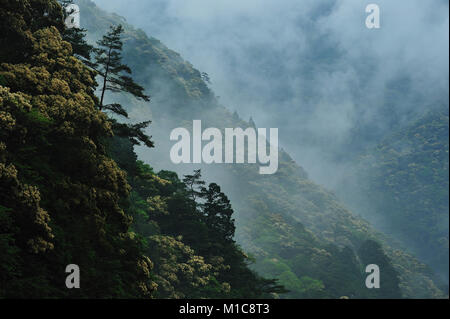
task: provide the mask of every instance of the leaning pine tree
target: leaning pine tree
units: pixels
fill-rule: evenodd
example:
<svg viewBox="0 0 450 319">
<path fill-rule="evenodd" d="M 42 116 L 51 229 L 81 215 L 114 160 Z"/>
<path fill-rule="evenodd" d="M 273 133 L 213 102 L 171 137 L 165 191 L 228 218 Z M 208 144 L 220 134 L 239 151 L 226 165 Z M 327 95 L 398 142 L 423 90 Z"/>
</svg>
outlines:
<svg viewBox="0 0 450 319">
<path fill-rule="evenodd" d="M 111 26 L 109 32 L 100 39 L 97 43 L 98 47 L 93 49 L 94 55 L 92 66 L 95 70 L 101 79 L 101 93 L 98 106 L 100 110 L 108 110 L 121 116 L 128 117 L 128 114 L 121 104 L 115 103 L 105 104 L 105 96 L 107 91 L 115 93 L 128 93 L 139 99 L 147 102 L 150 101 L 150 97 L 144 94 L 144 88 L 138 84 L 129 76 L 132 72 L 128 66 L 122 63 L 122 53 L 123 44 L 121 37 L 124 30 L 121 24 L 116 26 Z M 152 122 L 148 121 L 132 125 L 128 124 L 119 123 L 115 120 L 111 120 L 113 124 L 113 128 L 117 136 L 127 137 L 131 140 L 133 144 L 139 144 L 142 142 L 149 147 L 153 147 L 153 143 L 147 135 L 142 131 Z"/>
</svg>

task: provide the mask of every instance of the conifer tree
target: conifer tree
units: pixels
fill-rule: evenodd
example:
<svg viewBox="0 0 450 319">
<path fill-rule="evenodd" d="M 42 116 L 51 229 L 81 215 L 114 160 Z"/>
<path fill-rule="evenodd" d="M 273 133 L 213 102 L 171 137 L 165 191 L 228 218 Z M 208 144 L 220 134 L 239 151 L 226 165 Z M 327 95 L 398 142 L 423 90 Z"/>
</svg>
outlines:
<svg viewBox="0 0 450 319">
<path fill-rule="evenodd" d="M 227 197 L 221 190 L 220 186 L 215 183 L 211 183 L 207 188 L 203 188 L 201 194 L 205 202 L 202 206 L 202 210 L 207 222 L 214 231 L 214 236 L 221 240 L 231 241 L 234 236 L 235 232 L 234 219 L 232 219 L 233 211 L 230 201 Z"/>
<path fill-rule="evenodd" d="M 120 103 L 116 103 L 104 104 L 105 95 L 107 91 L 115 93 L 128 93 L 132 95 L 136 98 L 147 102 L 150 101 L 150 97 L 144 94 L 144 88 L 138 84 L 129 76 L 132 72 L 128 66 L 122 63 L 122 54 L 123 44 L 121 37 L 124 30 L 122 25 L 112 25 L 109 32 L 102 37 L 97 43 L 98 47 L 93 49 L 94 57 L 91 66 L 101 78 L 101 92 L 98 108 L 101 110 L 109 110 L 116 114 L 126 117 L 128 117 L 128 113 Z M 111 119 L 112 126 L 114 133 L 118 136 L 127 138 L 131 141 L 133 145 L 139 145 L 141 142 L 148 147 L 153 147 L 154 143 L 151 140 L 151 136 L 145 135 L 144 130 L 152 121 L 146 121 L 134 124 L 119 123 L 116 119 Z"/>
<path fill-rule="evenodd" d="M 103 36 L 101 40 L 97 41 L 98 47 L 94 49 L 94 60 L 93 64 L 99 75 L 102 79 L 100 102 L 99 106 L 100 110 L 107 109 L 112 111 L 120 115 L 127 117 L 127 113 L 120 103 L 104 104 L 105 92 L 110 91 L 115 93 L 124 92 L 129 93 L 137 98 L 145 101 L 149 101 L 150 97 L 144 94 L 144 88 L 135 82 L 130 76 L 126 75 L 132 73 L 130 68 L 126 65 L 122 63 L 122 57 L 121 53 L 123 46 L 121 39 L 123 28 L 121 24 L 116 26 L 111 26 L 109 32 Z"/>
<path fill-rule="evenodd" d="M 197 198 L 201 196 L 204 188 L 205 182 L 201 180 L 201 170 L 194 170 L 194 173 L 191 175 L 185 175 L 183 181 L 185 184 L 190 198 L 195 202 Z"/>
</svg>

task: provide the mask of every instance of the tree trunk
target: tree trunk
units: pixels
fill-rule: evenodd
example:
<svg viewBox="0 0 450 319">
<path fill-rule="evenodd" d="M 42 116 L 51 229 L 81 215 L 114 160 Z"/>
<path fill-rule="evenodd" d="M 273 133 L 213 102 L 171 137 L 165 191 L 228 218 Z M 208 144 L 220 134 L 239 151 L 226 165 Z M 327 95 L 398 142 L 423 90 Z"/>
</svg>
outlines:
<svg viewBox="0 0 450 319">
<path fill-rule="evenodd" d="M 111 51 L 113 49 L 109 48 L 108 57 L 108 63 L 107 61 L 105 72 L 103 85 L 101 97 L 99 109 L 102 110 L 103 106 L 103 102 L 106 89 L 107 82 L 107 78 L 109 70 L 110 59 Z"/>
</svg>

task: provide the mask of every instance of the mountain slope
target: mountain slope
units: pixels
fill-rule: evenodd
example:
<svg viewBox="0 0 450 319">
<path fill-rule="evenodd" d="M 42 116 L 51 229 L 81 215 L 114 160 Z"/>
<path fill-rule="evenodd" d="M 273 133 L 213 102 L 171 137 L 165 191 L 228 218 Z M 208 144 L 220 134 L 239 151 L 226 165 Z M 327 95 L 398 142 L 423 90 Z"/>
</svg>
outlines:
<svg viewBox="0 0 450 319">
<path fill-rule="evenodd" d="M 95 72 L 76 57 L 70 41 L 66 41 L 62 7 L 54 0 L 25 1 L 1 0 L 0 5 L 0 20 L 3 26 L 0 42 L 11 44 L 0 48 L 0 298 L 247 298 L 266 298 L 285 291 L 275 280 L 262 278 L 248 267 L 248 258 L 233 239 L 234 228 L 233 210 L 227 197 L 216 184 L 205 185 L 198 197 L 202 199 L 201 204 L 193 199 L 188 183 L 169 170 L 155 173 L 151 167 L 137 160 L 132 134 L 114 129 L 117 122 L 101 111 L 96 93 Z M 199 176 L 195 175 L 195 182 L 202 185 Z M 65 273 L 71 269 L 76 270 L 71 274 Z"/>
<path fill-rule="evenodd" d="M 279 170 L 274 176 L 259 176 L 256 165 L 235 165 L 201 166 L 204 176 L 208 179 L 220 180 L 225 192 L 229 195 L 237 214 L 237 238 L 239 243 L 257 259 L 256 267 L 263 275 L 276 276 L 291 290 L 290 297 L 305 297 L 316 296 L 336 298 L 345 295 L 365 298 L 372 293 L 361 287 L 364 283 L 364 266 L 358 253 L 368 240 L 374 240 L 382 244 L 401 280 L 400 285 L 404 297 L 443 297 L 443 293 L 437 288 L 431 270 L 400 249 L 394 249 L 385 237 L 375 232 L 369 223 L 354 215 L 340 203 L 335 196 L 308 180 L 307 175 L 285 152 L 281 150 Z M 200 72 L 156 39 L 147 37 L 143 31 L 136 30 L 117 15 L 104 13 L 89 0 L 80 0 L 83 27 L 88 29 L 91 40 L 98 38 L 112 24 L 124 24 L 126 29 L 124 55 L 127 62 L 135 71 L 134 75 L 153 97 L 151 107 L 122 97 L 131 116 L 137 118 L 151 118 L 154 123 L 150 131 L 157 145 L 156 151 L 138 150 L 140 156 L 157 168 L 168 168 L 184 174 L 194 168 L 188 165 L 181 167 L 170 165 L 168 137 L 172 129 L 180 126 L 190 128 L 194 119 L 201 119 L 204 127 L 246 127 L 250 126 L 222 106 L 203 80 Z M 324 270 L 335 264 L 337 273 L 327 277 Z M 394 291 L 382 291 L 377 297 L 389 296 Z M 346 283 L 349 277 L 353 278 L 349 288 Z M 353 254 L 354 258 L 344 258 Z"/>
<path fill-rule="evenodd" d="M 368 150 L 356 165 L 355 176 L 349 177 L 345 184 L 348 189 L 343 190 L 343 194 L 354 194 L 350 197 L 344 200 L 360 211 L 365 216 L 378 218 L 385 232 L 397 238 L 424 260 L 430 264 L 448 282 L 449 239 L 448 235 L 449 185 L 448 180 L 449 158 L 449 112 L 446 105 L 438 108 L 431 110 L 405 128 L 398 131 L 387 138 L 375 148 Z"/>
</svg>

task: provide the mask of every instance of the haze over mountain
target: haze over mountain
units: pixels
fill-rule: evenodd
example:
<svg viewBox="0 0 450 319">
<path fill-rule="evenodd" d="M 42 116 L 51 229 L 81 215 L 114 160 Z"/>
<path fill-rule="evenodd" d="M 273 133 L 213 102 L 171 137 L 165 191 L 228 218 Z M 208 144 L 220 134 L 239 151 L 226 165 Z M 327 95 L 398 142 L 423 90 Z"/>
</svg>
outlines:
<svg viewBox="0 0 450 319">
<path fill-rule="evenodd" d="M 393 129 L 406 124 L 432 106 L 448 103 L 448 1 L 376 1 L 381 10 L 381 30 L 368 30 L 365 25 L 367 2 L 338 0 L 274 0 L 252 1 L 223 0 L 211 1 L 155 0 L 145 1 L 95 0 L 101 7 L 117 13 L 179 53 L 201 71 L 209 74 L 213 88 L 222 103 L 246 119 L 252 116 L 258 127 L 279 127 L 280 142 L 307 171 L 313 180 L 332 188 L 339 184 L 340 176 L 349 169 L 348 160 L 372 143 L 376 143 Z"/>
</svg>

